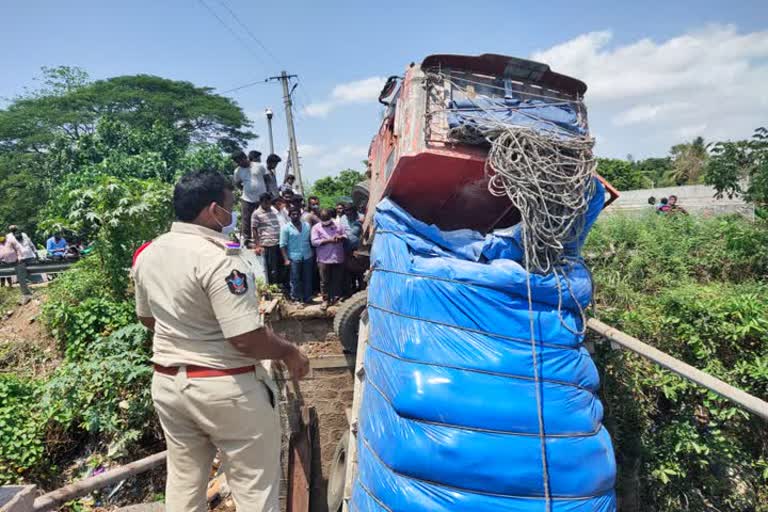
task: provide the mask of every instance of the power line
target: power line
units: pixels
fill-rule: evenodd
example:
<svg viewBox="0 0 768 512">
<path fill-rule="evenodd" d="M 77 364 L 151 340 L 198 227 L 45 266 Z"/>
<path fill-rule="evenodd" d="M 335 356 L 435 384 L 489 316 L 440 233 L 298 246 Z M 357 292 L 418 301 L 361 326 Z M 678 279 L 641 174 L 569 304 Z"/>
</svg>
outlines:
<svg viewBox="0 0 768 512">
<path fill-rule="evenodd" d="M 279 60 L 262 42 L 251 30 L 247 25 L 243 23 L 240 19 L 224 0 L 217 0 L 219 4 L 226 9 L 235 21 L 262 49 L 268 55 L 280 66 L 282 66 Z"/>
<path fill-rule="evenodd" d="M 224 94 L 236 91 L 257 85 L 266 85 L 269 83 L 269 79 L 264 79 L 262 80 L 256 81 L 248 83 L 220 92 L 219 94 Z"/>
<path fill-rule="evenodd" d="M 253 49 L 245 39 L 241 37 L 238 31 L 233 30 L 231 26 L 226 23 L 204 0 L 198 0 L 199 3 L 203 5 L 206 10 L 232 35 L 242 44 L 245 49 L 259 60 L 266 68 L 268 65 L 261 55 Z"/>
</svg>

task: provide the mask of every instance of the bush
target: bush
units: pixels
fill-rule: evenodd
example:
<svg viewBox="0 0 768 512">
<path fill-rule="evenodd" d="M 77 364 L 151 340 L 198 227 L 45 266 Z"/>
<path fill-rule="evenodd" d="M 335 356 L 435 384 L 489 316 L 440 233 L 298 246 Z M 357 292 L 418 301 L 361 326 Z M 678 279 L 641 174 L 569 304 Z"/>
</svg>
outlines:
<svg viewBox="0 0 768 512">
<path fill-rule="evenodd" d="M 706 219 L 652 216 L 639 219 L 612 217 L 602 219 L 590 235 L 586 250 L 592 257 L 599 316 L 608 323 L 731 384 L 764 399 L 768 398 L 768 285 L 762 281 L 768 269 L 768 228 L 734 217 Z M 768 511 L 768 430 L 763 421 L 725 400 L 627 351 L 613 351 L 601 346 L 595 357 L 602 374 L 606 424 L 614 440 L 619 470 L 618 490 L 621 495 L 638 482 L 644 511 L 688 510 L 693 511 Z"/>
<path fill-rule="evenodd" d="M 50 331 L 59 343 L 67 359 L 75 361 L 88 356 L 89 348 L 94 341 L 102 337 L 108 336 L 114 331 L 135 321 L 134 305 L 132 300 L 115 300 L 106 284 L 107 278 L 97 260 L 91 257 L 79 262 L 51 285 L 48 299 L 43 307 L 43 318 Z"/>
<path fill-rule="evenodd" d="M 0 484 L 17 482 L 24 478 L 41 478 L 50 474 L 61 455 L 89 434 L 93 450 L 105 449 L 109 458 L 122 457 L 144 437 L 160 434 L 151 405 L 150 388 L 152 369 L 147 362 L 150 355 L 147 332 L 140 324 L 133 324 L 119 330 L 93 344 L 88 358 L 78 361 L 65 361 L 47 381 L 28 381 L 0 374 Z"/>
</svg>

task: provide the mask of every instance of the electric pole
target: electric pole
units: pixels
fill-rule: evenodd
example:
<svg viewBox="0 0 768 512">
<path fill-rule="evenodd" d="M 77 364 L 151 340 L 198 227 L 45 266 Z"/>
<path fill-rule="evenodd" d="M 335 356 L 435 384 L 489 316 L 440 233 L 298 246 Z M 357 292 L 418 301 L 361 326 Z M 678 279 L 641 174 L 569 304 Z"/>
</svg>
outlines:
<svg viewBox="0 0 768 512">
<path fill-rule="evenodd" d="M 266 118 L 267 116 L 268 128 L 269 140 L 270 154 L 274 154 L 274 149 L 273 134 L 272 123 L 273 113 L 270 108 L 265 109 Z"/>
<path fill-rule="evenodd" d="M 293 120 L 291 94 L 292 90 L 289 90 L 289 82 L 290 78 L 297 78 L 297 75 L 288 75 L 286 71 L 282 71 L 280 76 L 275 76 L 268 78 L 271 80 L 280 80 L 282 85 L 289 141 L 289 145 L 290 159 L 297 185 L 298 192 L 303 195 L 303 184 L 302 180 Z"/>
</svg>

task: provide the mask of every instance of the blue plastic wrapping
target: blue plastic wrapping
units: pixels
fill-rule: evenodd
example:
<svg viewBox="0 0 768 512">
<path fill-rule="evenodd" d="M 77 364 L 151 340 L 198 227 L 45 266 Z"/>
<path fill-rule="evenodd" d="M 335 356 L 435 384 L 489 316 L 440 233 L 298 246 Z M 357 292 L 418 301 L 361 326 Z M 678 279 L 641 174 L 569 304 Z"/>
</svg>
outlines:
<svg viewBox="0 0 768 512">
<path fill-rule="evenodd" d="M 369 340 L 365 363 L 365 383 L 358 434 L 359 466 L 350 507 L 354 511 L 396 512 L 499 511 L 546 511 L 540 431 L 532 359 L 526 272 L 519 262 L 519 235 L 515 230 L 485 236 L 469 231 L 444 232 L 416 220 L 388 199 L 377 207 L 375 240 L 372 255 L 373 273 L 369 289 Z M 614 492 L 615 464 L 610 437 L 602 425 L 603 407 L 596 395 L 599 384 L 598 372 L 583 345 L 581 309 L 589 304 L 592 291 L 590 274 L 577 255 L 584 236 L 569 247 L 570 264 L 565 276 L 530 274 L 542 406 L 551 512 L 610 512 L 616 509 Z M 586 232 L 602 209 L 603 188 L 599 186 L 582 225 Z"/>
</svg>

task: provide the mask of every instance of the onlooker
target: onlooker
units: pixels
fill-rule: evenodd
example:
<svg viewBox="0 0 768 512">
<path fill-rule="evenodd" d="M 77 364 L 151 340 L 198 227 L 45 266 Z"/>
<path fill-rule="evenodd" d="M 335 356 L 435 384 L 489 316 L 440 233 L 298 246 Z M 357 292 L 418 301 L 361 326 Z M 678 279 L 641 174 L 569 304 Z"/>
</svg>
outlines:
<svg viewBox="0 0 768 512">
<path fill-rule="evenodd" d="M 656 206 L 656 199 L 654 196 L 650 196 L 647 201 L 647 203 L 651 206 L 655 208 Z"/>
<path fill-rule="evenodd" d="M 344 216 L 345 210 L 345 204 L 342 202 L 338 202 L 336 205 L 334 214 L 333 216 L 337 219 L 337 223 Z"/>
<path fill-rule="evenodd" d="M 661 198 L 659 205 L 657 205 L 656 209 L 657 213 L 661 214 L 665 214 L 669 211 L 670 207 L 668 205 L 668 200 L 665 196 L 665 198 Z"/>
<path fill-rule="evenodd" d="M 342 228 L 346 236 L 344 241 L 345 257 L 345 268 L 346 272 L 344 282 L 344 295 L 347 297 L 358 291 L 365 289 L 364 275 L 367 265 L 367 258 L 357 257 L 355 252 L 359 246 L 362 235 L 362 221 L 355 207 L 351 204 L 347 204 L 343 215 L 339 222 L 340 227 Z"/>
<path fill-rule="evenodd" d="M 256 207 L 260 197 L 266 190 L 265 180 L 266 168 L 257 162 L 252 163 L 248 158 L 243 151 L 238 151 L 232 154 L 232 160 L 239 166 L 235 169 L 233 181 L 236 186 L 242 190 L 241 204 L 242 216 L 241 235 L 243 244 L 247 247 L 251 234 L 251 229 L 250 224 L 253 211 Z"/>
<path fill-rule="evenodd" d="M 341 298 L 344 266 L 344 231 L 332 219 L 331 210 L 323 209 L 320 213 L 320 222 L 312 228 L 312 244 L 316 249 L 316 253 L 320 276 L 321 286 L 321 293 L 323 297 L 323 308 L 327 308 Z"/>
<path fill-rule="evenodd" d="M 312 293 L 313 255 L 310 240 L 310 228 L 309 224 L 301 220 L 301 212 L 299 208 L 292 207 L 289 212 L 291 222 L 282 227 L 280 234 L 280 240 L 279 244 L 286 264 L 290 269 L 290 283 L 291 299 L 307 304 L 311 303 Z"/>
<path fill-rule="evenodd" d="M 282 194 L 289 190 L 291 194 L 297 193 L 294 187 L 295 183 L 295 176 L 291 174 L 287 174 L 285 178 L 283 183 L 280 188 L 281 195 Z"/>
<path fill-rule="evenodd" d="M 678 197 L 675 195 L 670 195 L 668 201 L 669 213 L 674 214 L 680 213 L 687 215 L 688 213 L 683 207 L 679 206 L 678 202 Z"/>
<path fill-rule="evenodd" d="M 275 154 L 271 154 L 267 157 L 266 164 L 266 170 L 265 177 L 266 191 L 274 197 L 279 196 L 279 189 L 277 182 L 276 168 L 282 158 Z"/>
<path fill-rule="evenodd" d="M 277 211 L 272 205 L 272 195 L 266 192 L 261 195 L 259 207 L 254 210 L 251 221 L 252 236 L 254 252 L 259 255 L 264 255 L 267 274 L 267 280 L 269 284 L 280 284 L 280 256 L 279 241 L 281 229 Z"/>
<path fill-rule="evenodd" d="M 56 233 L 46 241 L 46 249 L 48 254 L 50 258 L 55 259 L 63 259 L 67 255 L 68 249 L 68 244 L 66 240 L 62 237 L 60 233 Z"/>
<path fill-rule="evenodd" d="M 294 191 L 291 189 L 285 189 L 281 186 L 280 193 L 280 195 L 289 205 L 295 195 Z"/>
<path fill-rule="evenodd" d="M 28 285 L 29 276 L 22 255 L 22 247 L 15 238 L 10 238 L 5 235 L 0 234 L 0 265 L 7 267 L 15 266 L 15 272 L 22 294 L 24 303 L 28 302 L 31 292 Z"/>
<path fill-rule="evenodd" d="M 308 207 L 306 212 L 304 214 L 302 219 L 306 221 L 312 226 L 320 222 L 319 214 L 320 210 L 319 200 L 317 196 L 310 196 L 308 199 Z"/>
<path fill-rule="evenodd" d="M 290 220 L 288 212 L 287 203 L 283 198 L 278 196 L 274 199 L 273 204 L 274 207 L 277 211 L 281 227 L 290 222 Z"/>
<path fill-rule="evenodd" d="M 11 225 L 9 228 L 8 238 L 17 241 L 22 248 L 22 259 L 28 264 L 36 260 L 37 260 L 37 250 L 34 244 L 26 233 L 20 231 L 16 225 Z"/>
</svg>

